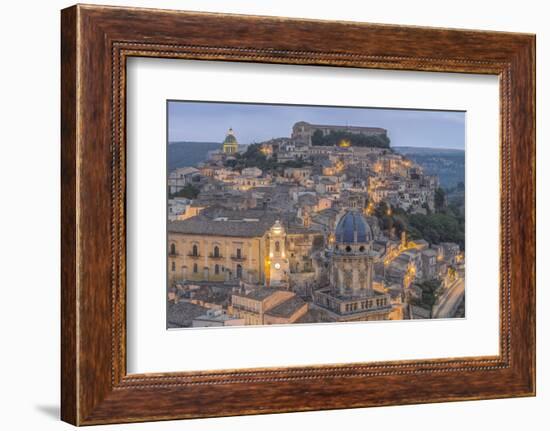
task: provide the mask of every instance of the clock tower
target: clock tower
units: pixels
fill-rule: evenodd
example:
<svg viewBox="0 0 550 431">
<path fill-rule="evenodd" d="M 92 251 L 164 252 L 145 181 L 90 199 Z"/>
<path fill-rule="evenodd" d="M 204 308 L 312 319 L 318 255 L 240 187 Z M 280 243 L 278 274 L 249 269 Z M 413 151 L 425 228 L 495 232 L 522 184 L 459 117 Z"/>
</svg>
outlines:
<svg viewBox="0 0 550 431">
<path fill-rule="evenodd" d="M 279 287 L 284 288 L 288 287 L 289 262 L 286 253 L 286 248 L 285 243 L 286 235 L 285 230 L 281 223 L 277 220 L 271 228 L 269 232 L 269 287 Z"/>
</svg>

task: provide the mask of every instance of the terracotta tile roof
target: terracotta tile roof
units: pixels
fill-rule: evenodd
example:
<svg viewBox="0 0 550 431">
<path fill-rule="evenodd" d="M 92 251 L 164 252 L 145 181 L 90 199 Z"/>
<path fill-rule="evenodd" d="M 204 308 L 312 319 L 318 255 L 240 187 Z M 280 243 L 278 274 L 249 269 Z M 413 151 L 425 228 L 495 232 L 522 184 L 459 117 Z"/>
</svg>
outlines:
<svg viewBox="0 0 550 431">
<path fill-rule="evenodd" d="M 305 303 L 299 296 L 294 296 L 267 311 L 266 315 L 267 314 L 274 317 L 289 317 L 291 316 L 302 307 Z"/>
</svg>

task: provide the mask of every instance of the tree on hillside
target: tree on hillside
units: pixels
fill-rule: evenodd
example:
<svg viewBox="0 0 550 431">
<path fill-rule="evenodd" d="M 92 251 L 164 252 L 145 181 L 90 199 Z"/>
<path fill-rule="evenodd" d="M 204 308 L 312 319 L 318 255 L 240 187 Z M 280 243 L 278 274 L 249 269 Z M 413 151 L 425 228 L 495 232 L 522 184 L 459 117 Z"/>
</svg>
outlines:
<svg viewBox="0 0 550 431">
<path fill-rule="evenodd" d="M 194 199 L 198 196 L 200 192 L 199 188 L 193 185 L 188 183 L 181 190 L 177 192 L 172 195 L 174 197 L 181 197 L 189 199 Z"/>
<path fill-rule="evenodd" d="M 445 191 L 440 187 L 435 190 L 434 201 L 435 208 L 437 212 L 441 212 L 445 207 L 446 199 L 445 195 Z"/>
<path fill-rule="evenodd" d="M 320 130 L 316 130 L 312 136 L 312 144 L 315 146 L 332 146 L 337 145 L 344 140 L 350 142 L 352 146 L 363 147 L 390 148 L 390 140 L 387 135 L 383 134 L 371 135 L 359 134 L 343 131 L 332 131 L 325 136 Z"/>
<path fill-rule="evenodd" d="M 421 282 L 415 283 L 422 291 L 422 297 L 421 301 L 418 305 L 431 309 L 434 305 L 439 295 L 441 287 L 441 281 L 433 279 L 435 280 L 428 280 Z"/>
<path fill-rule="evenodd" d="M 452 242 L 458 243 L 463 250 L 464 246 L 464 219 L 455 215 L 451 212 L 447 213 L 439 213 L 427 215 L 419 214 L 413 214 L 409 216 L 407 230 L 412 239 L 424 239 L 431 243 Z"/>
<path fill-rule="evenodd" d="M 324 145 L 323 134 L 321 131 L 322 130 L 317 129 L 313 134 L 311 139 L 312 143 L 312 145 L 317 146 Z"/>
</svg>

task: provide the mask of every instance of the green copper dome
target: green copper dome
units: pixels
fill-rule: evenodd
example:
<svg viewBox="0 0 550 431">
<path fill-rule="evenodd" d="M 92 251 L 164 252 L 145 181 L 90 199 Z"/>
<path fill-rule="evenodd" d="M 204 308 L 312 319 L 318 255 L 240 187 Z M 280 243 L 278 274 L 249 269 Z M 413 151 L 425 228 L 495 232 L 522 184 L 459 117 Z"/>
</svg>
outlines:
<svg viewBox="0 0 550 431">
<path fill-rule="evenodd" d="M 232 135 L 228 134 L 225 138 L 224 143 L 237 143 L 237 141 L 234 135 Z"/>
<path fill-rule="evenodd" d="M 225 139 L 224 138 L 223 144 L 233 144 L 237 145 L 238 144 L 237 140 L 235 136 L 232 128 L 230 128 L 227 133 Z"/>
</svg>

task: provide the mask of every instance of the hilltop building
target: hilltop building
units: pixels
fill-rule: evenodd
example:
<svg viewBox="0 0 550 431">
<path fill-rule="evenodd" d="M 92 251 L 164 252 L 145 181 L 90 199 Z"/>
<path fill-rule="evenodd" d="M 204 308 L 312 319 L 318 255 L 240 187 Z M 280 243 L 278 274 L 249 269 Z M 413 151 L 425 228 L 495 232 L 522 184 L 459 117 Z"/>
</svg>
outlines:
<svg viewBox="0 0 550 431">
<path fill-rule="evenodd" d="M 354 134 L 369 136 L 387 136 L 387 130 L 382 128 L 374 127 L 335 125 L 331 125 L 311 124 L 305 121 L 301 121 L 294 124 L 291 137 L 295 144 L 310 146 L 312 145 L 312 138 L 314 133 L 319 130 L 324 136 L 328 135 L 333 132 L 344 132 Z"/>
</svg>

